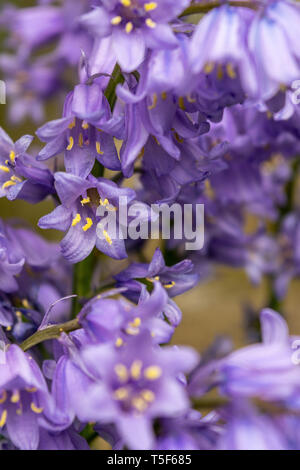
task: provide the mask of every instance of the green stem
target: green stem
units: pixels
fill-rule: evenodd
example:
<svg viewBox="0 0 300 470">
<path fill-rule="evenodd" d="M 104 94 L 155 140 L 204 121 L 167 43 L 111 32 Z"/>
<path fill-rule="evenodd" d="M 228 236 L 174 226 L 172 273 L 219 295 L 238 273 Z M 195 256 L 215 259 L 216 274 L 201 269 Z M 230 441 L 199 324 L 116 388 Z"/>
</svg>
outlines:
<svg viewBox="0 0 300 470">
<path fill-rule="evenodd" d="M 213 2 L 205 3 L 201 3 L 192 5 L 185 10 L 184 11 L 179 17 L 183 17 L 195 14 L 204 14 L 210 11 L 215 8 L 222 6 L 225 3 L 218 1 L 211 1 Z M 257 3 L 248 1 L 244 0 L 246 1 L 230 1 L 226 3 L 230 5 L 231 6 L 240 7 L 244 7 L 252 9 L 257 9 Z"/>
<path fill-rule="evenodd" d="M 112 73 L 111 78 L 106 89 L 105 94 L 106 97 L 110 105 L 112 112 L 113 110 L 117 100 L 116 91 L 118 84 L 123 84 L 125 80 L 123 76 L 119 65 L 117 63 Z"/>
<path fill-rule="evenodd" d="M 63 332 L 67 334 L 71 332 L 81 328 L 78 318 L 70 321 L 63 324 L 61 324 L 50 326 L 42 330 L 38 331 L 30 337 L 25 340 L 20 346 L 24 352 L 31 348 L 45 341 L 54 339 L 58 339 Z"/>
</svg>

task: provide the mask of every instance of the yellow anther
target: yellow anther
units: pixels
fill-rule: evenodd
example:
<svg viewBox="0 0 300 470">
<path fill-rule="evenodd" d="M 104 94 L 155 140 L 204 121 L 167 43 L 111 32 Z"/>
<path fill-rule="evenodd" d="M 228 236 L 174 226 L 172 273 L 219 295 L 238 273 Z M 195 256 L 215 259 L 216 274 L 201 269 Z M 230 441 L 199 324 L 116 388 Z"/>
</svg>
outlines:
<svg viewBox="0 0 300 470">
<path fill-rule="evenodd" d="M 8 181 L 7 181 L 2 185 L 2 189 L 6 189 L 12 186 L 16 185 L 16 183 L 10 180 Z"/>
<path fill-rule="evenodd" d="M 120 0 L 120 1 L 123 5 L 127 7 L 131 6 L 131 0 Z"/>
<path fill-rule="evenodd" d="M 131 375 L 133 379 L 138 380 L 141 376 L 142 365 L 142 361 L 139 360 L 135 360 L 132 364 L 130 370 Z"/>
<path fill-rule="evenodd" d="M 147 12 L 155 10 L 157 7 L 158 6 L 156 2 L 148 2 L 150 3 L 145 3 L 144 6 L 145 11 Z"/>
<path fill-rule="evenodd" d="M 180 96 L 182 97 L 179 97 L 178 102 L 179 102 L 179 106 L 182 110 L 186 110 L 185 109 L 184 97 Z"/>
<path fill-rule="evenodd" d="M 20 407 L 16 410 L 16 414 L 20 416 L 21 414 L 22 416 L 22 406 L 20 402 Z"/>
<path fill-rule="evenodd" d="M 121 364 L 117 364 L 114 369 L 115 372 L 121 382 L 127 382 L 129 376 L 128 375 L 128 371 L 125 365 Z"/>
<path fill-rule="evenodd" d="M 15 312 L 16 315 L 19 320 L 20 318 L 21 320 L 22 316 L 21 310 L 20 312 L 19 310 Z"/>
<path fill-rule="evenodd" d="M 81 133 L 79 134 L 78 143 L 81 148 L 83 145 L 84 140 L 83 139 L 83 134 Z"/>
<path fill-rule="evenodd" d="M 161 95 L 162 99 L 165 101 L 167 98 L 167 93 L 166 92 L 162 92 Z"/>
<path fill-rule="evenodd" d="M 123 342 L 122 338 L 119 337 L 119 339 L 118 337 L 115 343 L 116 348 L 117 347 L 121 347 L 122 346 L 124 342 Z"/>
<path fill-rule="evenodd" d="M 128 22 L 125 27 L 125 30 L 127 34 L 130 34 L 131 33 L 133 29 L 133 25 L 132 22 Z"/>
<path fill-rule="evenodd" d="M 119 25 L 121 23 L 122 19 L 122 17 L 120 16 L 115 16 L 115 17 L 111 19 L 111 24 L 114 25 Z"/>
<path fill-rule="evenodd" d="M 190 103 L 195 103 L 196 101 L 196 99 L 191 97 L 190 95 L 187 95 L 187 101 Z"/>
<path fill-rule="evenodd" d="M 141 393 L 142 398 L 146 401 L 150 403 L 154 401 L 155 399 L 155 394 L 150 390 L 143 390 Z"/>
<path fill-rule="evenodd" d="M 33 403 L 32 401 L 30 406 L 32 411 L 37 414 L 41 414 L 43 412 L 44 408 L 42 407 L 37 407 L 34 402 Z"/>
<path fill-rule="evenodd" d="M 15 391 L 11 397 L 10 401 L 13 403 L 17 403 L 20 399 L 20 395 L 19 391 Z"/>
<path fill-rule="evenodd" d="M 153 97 L 153 101 L 151 105 L 149 106 L 148 107 L 149 110 L 155 109 L 156 105 L 157 107 L 158 97 L 156 93 L 154 93 Z"/>
<path fill-rule="evenodd" d="M 220 64 L 218 64 L 217 71 L 217 76 L 218 80 L 224 79 L 223 78 L 224 74 L 222 65 Z"/>
<path fill-rule="evenodd" d="M 37 391 L 37 388 L 35 387 L 31 387 L 33 388 L 26 388 L 26 391 L 30 393 L 33 393 Z"/>
<path fill-rule="evenodd" d="M 154 28 L 156 27 L 156 22 L 154 22 L 151 18 L 147 18 L 145 22 L 148 27 L 153 29 Z"/>
<path fill-rule="evenodd" d="M 143 412 L 148 407 L 147 403 L 142 399 L 144 398 L 138 397 L 134 397 L 132 400 L 132 406 L 140 412 Z"/>
<path fill-rule="evenodd" d="M 175 281 L 173 281 L 169 283 L 164 285 L 165 288 L 168 289 L 169 289 L 175 286 L 176 285 Z"/>
<path fill-rule="evenodd" d="M 9 155 L 9 157 L 12 163 L 16 162 L 15 161 L 16 155 L 14 151 L 12 150 Z"/>
<path fill-rule="evenodd" d="M 76 125 L 76 122 L 75 117 L 72 122 L 69 124 L 68 128 L 72 130 Z"/>
<path fill-rule="evenodd" d="M 99 141 L 97 141 L 96 144 L 96 150 L 99 155 L 103 155 L 104 153 L 101 149 L 101 145 Z"/>
<path fill-rule="evenodd" d="M 105 238 L 105 239 L 109 245 L 112 245 L 112 240 L 107 231 L 105 230 L 103 230 L 103 234 Z"/>
<path fill-rule="evenodd" d="M 184 141 L 184 139 L 180 137 L 178 133 L 176 131 L 175 134 L 174 133 L 176 139 L 178 143 L 183 143 Z"/>
<path fill-rule="evenodd" d="M 4 172 L 9 173 L 10 171 L 10 170 L 7 166 L 1 165 L 0 166 L 0 170 Z"/>
<path fill-rule="evenodd" d="M 6 401 L 7 397 L 7 392 L 4 390 L 2 393 L 2 394 L 0 398 L 0 404 L 4 403 Z"/>
<path fill-rule="evenodd" d="M 23 299 L 22 302 L 22 306 L 27 309 L 30 309 L 30 305 L 27 299 Z"/>
<path fill-rule="evenodd" d="M 93 225 L 93 222 L 91 218 L 87 217 L 86 220 L 86 226 L 85 224 L 82 228 L 82 230 L 85 232 L 89 230 Z"/>
<path fill-rule="evenodd" d="M 73 220 L 72 223 L 72 227 L 75 227 L 79 222 L 80 224 L 81 218 L 81 216 L 78 212 L 77 214 Z"/>
<path fill-rule="evenodd" d="M 156 380 L 161 377 L 162 373 L 162 371 L 160 367 L 158 366 L 150 366 L 146 368 L 144 372 L 144 376 L 149 380 Z"/>
<path fill-rule="evenodd" d="M 7 418 L 7 410 L 3 410 L 2 415 L 1 413 L 0 424 L 0 428 L 3 428 L 5 426 Z"/>
<path fill-rule="evenodd" d="M 236 77 L 236 72 L 232 64 L 230 63 L 229 62 L 226 66 L 226 70 L 229 77 L 233 79 L 237 78 Z"/>
<path fill-rule="evenodd" d="M 130 323 L 130 327 L 131 326 L 134 328 L 138 328 L 141 324 L 141 319 L 138 317 L 137 317 L 133 320 L 134 321 Z"/>
<path fill-rule="evenodd" d="M 204 69 L 204 73 L 206 74 L 210 74 L 214 69 L 215 64 L 213 62 L 209 62 L 205 65 Z"/>
<path fill-rule="evenodd" d="M 11 177 L 11 181 L 18 182 L 22 182 L 22 180 L 18 177 L 14 175 Z"/>
<path fill-rule="evenodd" d="M 82 124 L 82 128 L 85 130 L 89 129 L 89 124 L 85 121 L 83 121 Z"/>
<path fill-rule="evenodd" d="M 84 206 L 85 204 L 89 204 L 91 202 L 89 197 L 85 198 L 81 200 L 81 205 Z"/>
<path fill-rule="evenodd" d="M 67 149 L 68 151 L 72 150 L 72 149 L 74 145 L 74 141 L 73 137 L 70 136 L 69 139 L 69 146 L 68 144 Z"/>
<path fill-rule="evenodd" d="M 8 332 L 12 330 L 12 327 L 11 326 L 7 326 L 6 328 L 6 332 L 7 330 Z"/>
<path fill-rule="evenodd" d="M 104 206 L 109 205 L 109 202 L 107 198 L 106 197 L 103 201 L 100 197 L 100 201 L 99 202 L 101 206 Z"/>
<path fill-rule="evenodd" d="M 114 392 L 114 396 L 116 400 L 123 400 L 127 399 L 129 395 L 126 387 L 121 387 Z"/>
</svg>

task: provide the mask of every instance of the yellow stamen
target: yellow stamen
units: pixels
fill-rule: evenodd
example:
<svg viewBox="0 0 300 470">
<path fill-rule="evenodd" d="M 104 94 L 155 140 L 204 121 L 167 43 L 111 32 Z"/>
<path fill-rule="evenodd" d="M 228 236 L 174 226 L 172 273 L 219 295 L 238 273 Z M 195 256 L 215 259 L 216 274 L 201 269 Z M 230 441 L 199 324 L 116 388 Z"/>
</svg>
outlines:
<svg viewBox="0 0 300 470">
<path fill-rule="evenodd" d="M 120 400 L 126 400 L 124 399 L 128 398 L 128 391 L 126 387 L 122 387 L 118 389 L 114 392 L 114 395 L 115 399 Z"/>
<path fill-rule="evenodd" d="M 175 133 L 175 137 L 178 142 L 179 143 L 183 143 L 184 141 L 184 139 L 180 137 L 178 133 L 176 131 Z"/>
<path fill-rule="evenodd" d="M 4 410 L 1 415 L 0 424 L 0 428 L 3 428 L 5 426 L 7 418 L 7 410 Z"/>
<path fill-rule="evenodd" d="M 72 122 L 69 124 L 68 128 L 72 130 L 76 125 L 76 122 L 75 117 Z"/>
<path fill-rule="evenodd" d="M 23 299 L 22 302 L 23 307 L 27 309 L 30 309 L 30 305 L 27 299 Z"/>
<path fill-rule="evenodd" d="M 205 74 L 209 74 L 213 71 L 214 67 L 214 63 L 213 62 L 209 62 L 205 65 L 204 70 L 204 72 Z"/>
<path fill-rule="evenodd" d="M 13 403 L 17 403 L 20 399 L 20 395 L 19 391 L 15 391 L 13 395 L 11 397 L 10 401 Z"/>
<path fill-rule="evenodd" d="M 179 97 L 178 101 L 179 103 L 179 107 L 183 110 L 185 110 L 184 97 L 180 96 L 182 97 Z"/>
<path fill-rule="evenodd" d="M 105 239 L 109 245 L 112 245 L 112 240 L 107 231 L 105 230 L 103 230 L 103 234 L 105 238 Z"/>
<path fill-rule="evenodd" d="M 166 92 L 162 92 L 161 95 L 162 99 L 165 101 L 167 98 L 167 93 Z"/>
<path fill-rule="evenodd" d="M 146 12 L 152 11 L 156 9 L 158 5 L 157 4 L 156 2 L 150 2 L 145 4 L 144 3 L 144 8 Z"/>
<path fill-rule="evenodd" d="M 78 143 L 81 148 L 83 145 L 83 135 L 81 132 L 79 135 Z"/>
<path fill-rule="evenodd" d="M 104 153 L 105 152 L 101 151 L 101 146 L 100 142 L 97 141 L 96 144 L 96 148 L 97 152 L 99 155 L 103 155 Z"/>
<path fill-rule="evenodd" d="M 43 407 L 40 407 L 40 408 L 36 406 L 34 402 L 33 403 L 32 401 L 30 406 L 32 411 L 37 414 L 41 414 L 43 411 L 44 410 Z"/>
<path fill-rule="evenodd" d="M 31 387 L 33 388 L 26 388 L 26 391 L 30 393 L 33 393 L 37 391 L 37 388 L 35 387 Z"/>
<path fill-rule="evenodd" d="M 226 66 L 226 70 L 229 77 L 233 79 L 237 78 L 236 77 L 236 72 L 233 67 L 231 63 L 228 63 Z"/>
<path fill-rule="evenodd" d="M 132 404 L 134 408 L 135 408 L 140 412 L 144 412 L 147 407 L 148 406 L 146 402 L 140 397 L 134 397 L 132 400 Z"/>
<path fill-rule="evenodd" d="M 121 382 L 126 382 L 128 379 L 128 371 L 125 365 L 121 364 L 117 364 L 114 369 L 116 374 Z"/>
<path fill-rule="evenodd" d="M 166 284 L 163 286 L 167 289 L 169 289 L 175 286 L 177 284 L 173 281 L 168 284 Z"/>
<path fill-rule="evenodd" d="M 142 362 L 139 360 L 135 360 L 132 364 L 130 371 L 132 378 L 135 378 L 133 379 L 137 380 L 140 378 L 141 374 L 142 366 Z"/>
<path fill-rule="evenodd" d="M 154 401 L 155 399 L 155 394 L 150 390 L 143 390 L 141 393 L 141 395 L 145 401 L 149 402 L 149 403 Z"/>
<path fill-rule="evenodd" d="M 85 204 L 89 204 L 91 202 L 89 197 L 85 198 L 81 200 L 81 205 L 84 206 Z"/>
<path fill-rule="evenodd" d="M 190 103 L 195 103 L 196 101 L 196 99 L 191 97 L 190 95 L 187 95 L 187 101 Z"/>
<path fill-rule="evenodd" d="M 70 137 L 69 140 L 69 146 L 68 144 L 67 149 L 68 151 L 72 150 L 72 149 L 74 145 L 74 141 L 73 137 Z"/>
<path fill-rule="evenodd" d="M 109 205 L 109 202 L 107 198 L 105 198 L 104 201 L 101 199 L 100 198 L 100 202 L 99 200 L 101 206 L 104 206 Z"/>
<path fill-rule="evenodd" d="M 130 323 L 130 327 L 131 326 L 134 328 L 138 328 L 141 324 L 141 319 L 138 317 L 137 317 L 133 320 L 134 321 Z"/>
<path fill-rule="evenodd" d="M 4 172 L 9 173 L 10 171 L 11 170 L 7 167 L 3 165 L 0 165 L 0 170 Z"/>
<path fill-rule="evenodd" d="M 147 18 L 145 22 L 148 27 L 153 29 L 154 28 L 156 27 L 156 22 L 154 22 L 151 18 Z"/>
<path fill-rule="evenodd" d="M 12 186 L 16 185 L 16 183 L 10 180 L 6 182 L 2 185 L 2 189 L 6 189 Z"/>
<path fill-rule="evenodd" d="M 121 347 L 123 345 L 123 341 L 122 338 L 117 338 L 116 343 L 115 341 L 115 346 L 117 347 Z"/>
<path fill-rule="evenodd" d="M 87 219 L 86 217 L 86 226 L 85 224 L 82 228 L 82 230 L 85 232 L 89 230 L 93 225 L 93 223 L 92 219 L 88 217 Z"/>
<path fill-rule="evenodd" d="M 133 25 L 132 22 L 128 22 L 126 25 L 125 30 L 127 34 L 130 34 L 131 33 L 133 29 Z"/>
<path fill-rule="evenodd" d="M 162 374 L 162 371 L 160 367 L 158 366 L 149 366 L 149 367 L 145 369 L 144 374 L 145 378 L 146 378 L 149 380 L 155 380 L 159 378 Z"/>
<path fill-rule="evenodd" d="M 223 68 L 221 64 L 218 64 L 217 71 L 217 76 L 218 80 L 221 80 L 222 79 L 224 74 L 223 72 Z"/>
<path fill-rule="evenodd" d="M 152 105 L 148 106 L 149 111 L 150 110 L 155 109 L 156 105 L 157 107 L 158 97 L 156 93 L 154 93 L 153 97 L 153 101 Z"/>
<path fill-rule="evenodd" d="M 0 398 L 0 404 L 4 403 L 6 401 L 7 397 L 7 392 L 4 390 L 2 393 L 2 394 Z"/>
<path fill-rule="evenodd" d="M 82 124 L 82 128 L 85 130 L 89 129 L 89 124 L 85 121 L 83 121 Z"/>
<path fill-rule="evenodd" d="M 72 227 L 75 227 L 79 222 L 80 224 L 81 218 L 81 216 L 78 212 L 77 214 L 73 220 L 72 223 Z"/>
<path fill-rule="evenodd" d="M 14 151 L 12 150 L 10 153 L 9 157 L 12 163 L 16 162 L 15 161 L 16 155 Z"/>
<path fill-rule="evenodd" d="M 131 6 L 131 0 L 120 0 L 120 1 L 123 5 L 127 7 Z"/>
<path fill-rule="evenodd" d="M 18 177 L 14 175 L 11 177 L 11 181 L 18 182 L 22 182 L 22 180 Z"/>
<path fill-rule="evenodd" d="M 113 18 L 112 17 L 111 24 L 114 25 L 119 25 L 121 23 L 122 19 L 122 17 L 121 16 L 117 16 Z"/>
<path fill-rule="evenodd" d="M 8 331 L 8 332 L 12 330 L 12 328 L 13 327 L 10 326 L 6 327 L 6 331 Z"/>
</svg>

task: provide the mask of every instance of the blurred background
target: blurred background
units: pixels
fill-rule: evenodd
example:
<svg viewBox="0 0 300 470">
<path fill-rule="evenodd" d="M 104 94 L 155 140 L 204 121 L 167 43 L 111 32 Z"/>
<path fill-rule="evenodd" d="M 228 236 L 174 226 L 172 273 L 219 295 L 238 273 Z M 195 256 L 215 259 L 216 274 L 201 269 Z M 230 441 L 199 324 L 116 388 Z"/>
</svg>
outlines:
<svg viewBox="0 0 300 470">
<path fill-rule="evenodd" d="M 266 305 L 268 297 L 267 282 L 263 282 L 262 286 L 256 287 L 251 285 L 244 271 L 222 267 L 217 267 L 213 275 L 191 291 L 175 299 L 183 312 L 183 320 L 174 337 L 174 343 L 181 344 L 188 344 L 202 351 L 212 343 L 217 335 L 228 335 L 233 341 L 235 348 L 247 342 L 244 326 L 245 322 L 245 310 L 250 307 L 257 312 Z M 37 227 L 37 222 L 39 218 L 52 210 L 53 204 L 52 200 L 47 200 L 40 204 L 32 206 L 24 202 L 10 202 L 5 199 L 0 199 L 0 215 L 3 219 L 16 218 L 20 217 L 26 220 L 29 225 L 47 238 L 59 240 L 62 234 L 58 233 L 41 231 Z M 299 295 L 300 281 L 295 281 L 291 286 L 282 307 L 282 312 L 286 316 L 293 334 L 300 334 Z M 29 120 L 19 126 L 9 124 L 7 117 L 7 105 L 0 105 L 0 124 L 14 141 L 25 134 L 34 134 L 37 126 Z M 48 104 L 47 120 L 60 117 L 61 111 L 54 102 Z M 7 3 L 14 3 L 22 7 L 34 5 L 35 1 L 12 1 Z M 0 48 L 2 53 L 3 37 L 0 36 Z M 151 244 L 150 257 L 154 250 L 155 245 Z M 39 144 L 37 138 L 32 147 Z"/>
</svg>

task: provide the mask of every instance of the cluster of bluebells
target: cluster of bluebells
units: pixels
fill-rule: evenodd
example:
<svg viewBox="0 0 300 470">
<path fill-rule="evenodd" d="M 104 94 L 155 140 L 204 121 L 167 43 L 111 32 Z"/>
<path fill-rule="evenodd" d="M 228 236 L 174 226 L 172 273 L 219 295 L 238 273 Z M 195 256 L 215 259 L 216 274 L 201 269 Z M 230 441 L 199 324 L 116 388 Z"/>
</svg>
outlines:
<svg viewBox="0 0 300 470">
<path fill-rule="evenodd" d="M 63 231 L 61 243 L 50 243 L 20 220 L 0 221 L 0 445 L 2 449 L 87 449 L 99 437 L 115 449 L 299 449 L 300 371 L 299 338 L 290 336 L 285 319 L 270 307 L 260 312 L 260 340 L 234 352 L 228 342 L 219 339 L 201 355 L 190 347 L 173 346 L 172 338 L 183 314 L 173 298 L 194 288 L 221 264 L 244 269 L 255 285 L 267 278 L 271 287 L 269 307 L 285 299 L 290 282 L 300 275 L 300 209 L 296 201 L 300 147 L 300 110 L 295 99 L 295 82 L 300 79 L 299 5 L 286 0 L 273 0 L 209 3 L 186 0 L 39 0 L 34 7 L 21 8 L 3 4 L 0 14 L 0 28 L 4 33 L 5 53 L 0 53 L 0 73 L 7 86 L 7 118 L 13 125 L 31 118 L 37 138 L 27 135 L 15 141 L 0 127 L 0 197 L 36 204 L 48 198 L 55 208 L 38 221 L 39 228 Z M 126 199 L 128 206 L 138 203 L 140 215 L 147 224 L 152 217 L 150 204 L 189 205 L 205 204 L 205 243 L 201 251 L 185 252 L 185 240 L 164 240 L 149 259 L 144 257 L 145 240 L 127 240 L 110 232 L 104 214 L 115 212 L 118 227 L 122 226 L 120 201 Z M 55 119 L 45 123 L 50 102 L 55 102 Z M 206 397 L 211 390 L 218 391 L 218 399 L 208 407 Z M 207 12 L 200 17 L 188 13 Z"/>
</svg>

